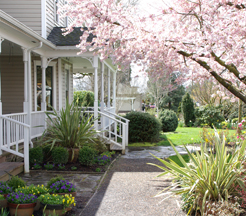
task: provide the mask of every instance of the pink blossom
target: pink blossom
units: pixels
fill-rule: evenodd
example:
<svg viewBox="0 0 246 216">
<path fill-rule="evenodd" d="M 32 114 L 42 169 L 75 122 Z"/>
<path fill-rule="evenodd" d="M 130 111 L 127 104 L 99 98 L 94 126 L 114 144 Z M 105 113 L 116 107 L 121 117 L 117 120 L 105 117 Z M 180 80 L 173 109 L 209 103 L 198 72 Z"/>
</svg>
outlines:
<svg viewBox="0 0 246 216">
<path fill-rule="evenodd" d="M 242 127 L 242 123 L 239 123 L 238 126 L 241 127 Z"/>
</svg>

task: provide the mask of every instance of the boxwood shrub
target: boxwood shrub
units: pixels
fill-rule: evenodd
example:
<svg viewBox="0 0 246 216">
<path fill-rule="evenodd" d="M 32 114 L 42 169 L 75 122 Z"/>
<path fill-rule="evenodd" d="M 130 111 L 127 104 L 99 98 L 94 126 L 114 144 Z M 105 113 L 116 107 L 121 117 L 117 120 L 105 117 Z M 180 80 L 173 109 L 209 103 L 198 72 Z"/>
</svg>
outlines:
<svg viewBox="0 0 246 216">
<path fill-rule="evenodd" d="M 175 112 L 171 110 L 166 109 L 162 111 L 159 114 L 159 118 L 162 125 L 162 131 L 165 132 L 171 132 L 175 131 L 178 126 L 178 118 Z"/>
<path fill-rule="evenodd" d="M 57 164 L 67 164 L 68 160 L 69 154 L 67 149 L 63 147 L 54 147 L 54 150 L 53 148 L 51 155 L 52 153 L 52 158 L 54 163 Z"/>
<path fill-rule="evenodd" d="M 90 165 L 93 163 L 94 159 L 97 154 L 96 150 L 94 150 L 94 149 L 87 146 L 82 147 L 79 151 L 79 158 L 78 158 L 81 165 L 89 166 Z"/>
<path fill-rule="evenodd" d="M 29 162 L 31 166 L 35 164 L 36 162 L 36 164 L 40 164 L 43 163 L 43 151 L 42 147 L 38 146 L 39 147 L 30 148 L 29 151 Z"/>
<path fill-rule="evenodd" d="M 161 130 L 161 124 L 159 120 L 147 113 L 133 111 L 131 112 L 126 114 L 125 119 L 126 117 L 129 121 L 130 119 L 129 126 L 129 142 L 142 142 L 153 141 L 157 139 L 159 135 L 159 131 Z"/>
</svg>

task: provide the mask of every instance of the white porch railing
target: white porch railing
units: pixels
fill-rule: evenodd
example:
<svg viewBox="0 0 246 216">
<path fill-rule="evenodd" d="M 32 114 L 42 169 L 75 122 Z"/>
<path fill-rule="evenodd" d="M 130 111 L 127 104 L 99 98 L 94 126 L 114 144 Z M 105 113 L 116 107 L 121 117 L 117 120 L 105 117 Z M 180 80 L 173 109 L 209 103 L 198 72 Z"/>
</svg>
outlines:
<svg viewBox="0 0 246 216">
<path fill-rule="evenodd" d="M 0 115 L 0 151 L 2 154 L 2 150 L 9 152 L 16 155 L 24 158 L 24 172 L 27 173 L 29 172 L 29 142 L 30 126 L 24 123 L 18 121 L 12 118 Z M 24 142 L 24 153 L 19 152 L 19 143 L 22 143 L 20 142 Z"/>
<path fill-rule="evenodd" d="M 44 111 L 35 111 L 37 112 L 32 112 L 31 115 L 31 137 L 32 139 L 38 137 L 42 135 L 46 127 L 46 115 Z"/>
</svg>

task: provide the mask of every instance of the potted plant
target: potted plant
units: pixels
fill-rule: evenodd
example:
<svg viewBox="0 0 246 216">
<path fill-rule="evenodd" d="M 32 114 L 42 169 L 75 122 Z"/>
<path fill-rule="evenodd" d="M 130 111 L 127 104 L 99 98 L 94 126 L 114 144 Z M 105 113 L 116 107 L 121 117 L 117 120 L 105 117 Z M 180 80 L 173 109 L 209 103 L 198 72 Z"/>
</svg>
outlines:
<svg viewBox="0 0 246 216">
<path fill-rule="evenodd" d="M 0 194 L 4 195 L 5 198 L 9 193 L 13 192 L 12 191 L 12 187 L 8 186 L 9 185 L 5 182 L 0 181 Z"/>
<path fill-rule="evenodd" d="M 51 185 L 50 184 L 49 192 L 52 193 L 56 193 L 60 195 L 71 194 L 74 198 L 76 195 L 76 189 L 74 185 L 75 184 L 73 184 L 66 180 L 61 180 L 57 181 Z"/>
<path fill-rule="evenodd" d="M 47 215 L 59 215 L 57 216 L 64 215 L 67 211 L 71 210 L 71 205 L 75 205 L 74 198 L 74 197 L 68 195 L 48 194 L 43 194 L 38 198 L 41 204 L 41 205 L 44 209 L 44 213 Z"/>
<path fill-rule="evenodd" d="M 44 131 L 43 136 L 41 140 L 43 143 L 47 143 L 51 145 L 51 150 L 55 146 L 61 146 L 67 148 L 69 155 L 69 161 L 71 162 L 77 160 L 79 151 L 79 148 L 86 144 L 93 142 L 93 141 L 98 133 L 93 127 L 95 119 L 92 119 L 92 116 L 88 118 L 86 117 L 86 113 L 74 103 L 69 104 L 67 100 L 65 109 L 62 108 L 58 113 L 55 109 L 51 112 L 46 112 L 48 120 L 47 122 L 48 126 L 46 130 Z"/>
<path fill-rule="evenodd" d="M 48 188 L 47 188 L 43 185 L 39 186 L 41 185 L 35 186 L 32 184 L 32 185 L 16 189 L 16 190 L 14 191 L 19 192 L 26 194 L 32 194 L 37 196 L 38 197 L 43 194 L 45 194 L 49 192 Z M 37 203 L 34 209 L 34 211 L 35 211 L 39 210 L 40 206 L 40 203 L 38 199 L 37 202 Z"/>
<path fill-rule="evenodd" d="M 37 200 L 37 196 L 32 194 L 28 194 L 22 193 L 19 191 L 17 192 L 13 192 L 7 195 L 7 204 L 9 208 L 10 215 L 13 216 L 32 216 Z"/>
</svg>

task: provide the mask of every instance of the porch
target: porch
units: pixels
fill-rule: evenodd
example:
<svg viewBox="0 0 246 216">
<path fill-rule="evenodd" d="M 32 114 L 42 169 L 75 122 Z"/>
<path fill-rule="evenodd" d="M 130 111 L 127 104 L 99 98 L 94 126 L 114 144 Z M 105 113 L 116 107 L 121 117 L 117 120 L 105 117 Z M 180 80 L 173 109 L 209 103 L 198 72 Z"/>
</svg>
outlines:
<svg viewBox="0 0 246 216">
<path fill-rule="evenodd" d="M 65 106 L 66 97 L 71 103 L 73 100 L 73 94 L 72 75 L 77 70 L 84 70 L 93 74 L 94 78 L 94 92 L 95 96 L 94 107 L 86 111 L 96 118 L 94 126 L 96 130 L 100 130 L 100 136 L 108 140 L 111 150 L 121 150 L 124 154 L 125 148 L 128 144 L 128 120 L 121 117 L 115 114 L 116 92 L 116 72 L 109 60 L 100 62 L 97 56 L 87 53 L 83 56 L 77 56 L 77 49 L 69 52 L 62 51 L 51 53 L 47 56 L 43 55 L 43 49 L 48 49 L 41 42 L 34 47 L 28 49 L 6 39 L 2 40 L 0 58 L 0 155 L 5 151 L 24 158 L 24 171 L 29 173 L 29 147 L 33 147 L 32 139 L 40 137 L 46 129 L 46 116 L 45 112 L 54 109 L 58 111 Z M 107 90 L 108 100 L 104 106 L 105 99 L 104 95 L 105 75 L 107 78 Z M 101 80 L 101 93 L 99 97 L 98 93 L 98 78 L 100 74 Z M 20 145 L 24 145 L 24 151 L 20 151 Z M 99 99 L 102 106 L 98 107 Z M 6 59 L 9 59 L 9 63 L 6 63 Z M 112 102 L 109 98 L 113 98 Z"/>
</svg>

